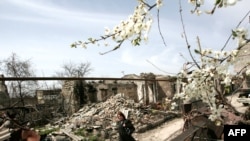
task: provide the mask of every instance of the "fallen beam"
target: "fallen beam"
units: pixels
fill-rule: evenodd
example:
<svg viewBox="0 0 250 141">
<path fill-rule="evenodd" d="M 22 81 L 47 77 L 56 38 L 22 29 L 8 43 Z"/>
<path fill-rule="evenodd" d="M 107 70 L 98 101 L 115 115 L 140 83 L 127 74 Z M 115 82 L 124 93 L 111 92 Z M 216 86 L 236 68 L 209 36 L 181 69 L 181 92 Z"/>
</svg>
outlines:
<svg viewBox="0 0 250 141">
<path fill-rule="evenodd" d="M 70 133 L 67 131 L 63 129 L 59 130 L 64 133 L 66 135 L 73 139 L 73 141 L 81 141 L 83 138 L 80 137 Z"/>
</svg>

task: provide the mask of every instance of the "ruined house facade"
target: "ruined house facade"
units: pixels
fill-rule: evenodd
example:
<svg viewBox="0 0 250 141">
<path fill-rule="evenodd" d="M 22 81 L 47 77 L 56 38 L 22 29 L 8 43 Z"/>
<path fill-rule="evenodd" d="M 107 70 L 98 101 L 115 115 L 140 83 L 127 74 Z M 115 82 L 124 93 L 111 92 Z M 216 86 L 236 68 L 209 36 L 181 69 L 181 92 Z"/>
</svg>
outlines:
<svg viewBox="0 0 250 141">
<path fill-rule="evenodd" d="M 37 101 L 36 101 L 39 106 L 46 105 L 52 105 L 59 104 L 63 109 L 69 113 L 73 113 L 79 109 L 79 108 L 85 104 L 89 104 L 93 103 L 106 101 L 110 97 L 120 93 L 126 97 L 131 99 L 136 102 L 150 104 L 148 103 L 161 102 L 166 98 L 171 99 L 176 91 L 175 92 L 176 81 L 176 77 L 166 76 L 161 76 L 155 75 L 151 73 L 147 74 L 143 74 L 138 75 L 132 74 L 126 75 L 119 80 L 107 80 L 87 81 L 89 82 L 83 81 L 64 81 L 64 84 L 61 90 L 36 90 Z M 1 88 L 2 92 L 7 90 L 7 88 L 2 86 Z M 128 80 L 130 79 L 142 79 L 140 80 Z M 121 79 L 126 78 L 126 81 Z"/>
<path fill-rule="evenodd" d="M 80 80 L 74 81 L 65 81 L 62 89 L 62 93 L 64 101 L 64 107 L 67 112 L 73 113 L 80 109 L 81 105 L 86 104 L 98 102 L 102 102 L 106 100 L 110 97 L 115 95 L 119 93 L 130 99 L 134 100 L 136 102 L 148 104 L 150 103 L 161 102 L 166 98 L 171 99 L 174 95 L 176 91 L 176 78 L 169 76 L 158 76 L 151 74 L 141 74 L 140 76 L 132 74 L 130 75 L 126 75 L 119 80 L 99 80 L 98 82 L 92 81 L 93 82 L 78 81 Z M 128 80 L 129 79 L 147 79 L 145 80 Z M 121 80 L 125 77 L 127 80 Z"/>
</svg>

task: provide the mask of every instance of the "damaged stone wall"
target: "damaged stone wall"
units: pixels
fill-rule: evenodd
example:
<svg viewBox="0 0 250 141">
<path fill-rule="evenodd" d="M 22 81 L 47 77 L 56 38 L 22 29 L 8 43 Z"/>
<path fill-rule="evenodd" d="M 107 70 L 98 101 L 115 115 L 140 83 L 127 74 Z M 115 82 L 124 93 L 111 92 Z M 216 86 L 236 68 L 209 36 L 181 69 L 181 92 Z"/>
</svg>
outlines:
<svg viewBox="0 0 250 141">
<path fill-rule="evenodd" d="M 155 75 L 151 73 L 147 74 L 148 73 L 141 73 L 140 76 L 133 74 L 129 75 L 126 75 L 122 78 L 129 78 L 140 79 L 142 78 L 152 80 L 165 80 L 163 81 L 134 81 L 134 82 L 137 86 L 137 92 L 138 102 L 143 103 L 151 103 L 160 102 L 166 98 L 171 99 L 174 95 L 176 92 L 176 77 L 169 76 Z"/>
<path fill-rule="evenodd" d="M 174 95 L 177 91 L 177 87 L 176 83 L 177 79 L 176 77 L 168 76 L 156 76 L 156 79 L 160 79 L 169 80 L 167 81 L 157 81 L 157 92 L 159 93 L 159 97 L 158 99 L 166 98 L 171 99 L 172 99 Z"/>
<path fill-rule="evenodd" d="M 131 98 L 135 100 L 136 101 L 138 101 L 137 95 L 136 90 L 137 92 L 137 85 L 132 82 L 127 82 L 129 81 L 124 82 L 124 81 L 119 82 L 115 81 L 104 81 L 101 83 L 95 83 L 94 85 L 97 90 L 97 102 L 101 102 L 106 100 L 111 96 L 118 94 L 116 93 L 121 93 L 125 95 L 125 97 Z"/>
<path fill-rule="evenodd" d="M 5 107 L 9 105 L 9 96 L 8 92 L 7 87 L 4 81 L 0 81 L 0 108 L 3 107 Z M 5 77 L 3 76 L 5 75 L 0 75 L 1 78 Z"/>
<path fill-rule="evenodd" d="M 79 107 L 80 105 L 78 100 L 74 93 L 74 86 L 76 85 L 76 81 L 64 81 L 63 87 L 62 87 L 63 103 L 64 110 L 68 113 L 66 114 L 71 114 L 77 111 L 81 107 Z"/>
<path fill-rule="evenodd" d="M 61 89 L 53 89 L 51 90 L 36 90 L 36 92 L 37 100 L 38 104 L 51 104 L 51 101 L 55 102 L 52 104 L 60 103 L 61 101 L 60 97 L 61 95 Z"/>
<path fill-rule="evenodd" d="M 243 76 L 244 80 L 243 78 L 242 88 L 245 89 L 250 89 L 250 75 L 248 75 L 247 76 L 246 71 L 243 72 Z"/>
</svg>

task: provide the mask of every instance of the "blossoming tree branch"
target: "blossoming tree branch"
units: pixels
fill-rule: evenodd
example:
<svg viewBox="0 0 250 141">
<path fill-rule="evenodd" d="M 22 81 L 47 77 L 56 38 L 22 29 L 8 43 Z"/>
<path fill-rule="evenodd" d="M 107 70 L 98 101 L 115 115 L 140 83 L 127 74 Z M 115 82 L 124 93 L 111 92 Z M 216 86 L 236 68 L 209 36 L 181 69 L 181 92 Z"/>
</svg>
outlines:
<svg viewBox="0 0 250 141">
<path fill-rule="evenodd" d="M 200 99 L 210 107 L 211 113 L 209 117 L 212 121 L 216 121 L 219 125 L 223 124 L 223 119 L 221 119 L 221 112 L 225 106 L 231 106 L 229 102 L 224 98 L 225 88 L 226 88 L 234 83 L 233 78 L 235 75 L 230 69 L 239 59 L 238 55 L 243 46 L 249 43 L 248 33 L 247 29 L 240 27 L 240 22 L 236 29 L 232 29 L 232 34 L 228 37 L 238 41 L 238 45 L 232 51 L 224 51 L 225 46 L 219 50 L 203 49 L 199 41 L 199 37 L 197 37 L 198 48 L 191 50 L 192 49 L 188 42 L 187 36 L 185 33 L 185 28 L 183 28 L 187 45 L 187 48 L 190 53 L 192 60 L 187 62 L 182 71 L 178 74 L 179 82 L 183 87 L 180 93 L 176 94 L 174 98 L 189 99 Z M 134 46 L 139 46 L 144 41 L 148 41 L 148 34 L 152 25 L 153 18 L 150 12 L 153 8 L 159 10 L 163 4 L 163 0 L 156 0 L 154 4 L 151 5 L 144 0 L 138 0 L 138 6 L 136 6 L 134 12 L 126 19 L 122 21 L 117 25 L 112 28 L 105 28 L 105 34 L 97 38 L 92 38 L 92 37 L 85 41 L 78 41 L 72 44 L 71 47 L 75 48 L 80 46 L 84 48 L 91 44 L 102 44 L 105 46 L 109 46 L 109 42 L 113 42 L 117 45 L 111 50 L 100 54 L 105 54 L 118 49 L 122 47 L 122 45 L 125 41 L 129 41 Z M 204 0 L 188 0 L 188 2 L 194 6 L 192 13 L 199 15 L 203 13 L 212 15 L 219 8 L 225 8 L 236 5 L 239 0 L 215 0 L 214 5 L 211 10 L 203 11 L 199 9 L 204 5 Z M 249 63 L 245 63 L 240 70 L 235 74 L 241 76 L 243 69 L 247 75 L 250 75 Z M 242 21 L 249 15 L 249 12 L 243 17 Z M 194 54 L 199 56 L 199 59 L 194 59 Z M 180 8 L 180 14 L 182 17 L 181 10 L 181 5 Z M 176 105 L 174 102 L 172 105 Z"/>
</svg>

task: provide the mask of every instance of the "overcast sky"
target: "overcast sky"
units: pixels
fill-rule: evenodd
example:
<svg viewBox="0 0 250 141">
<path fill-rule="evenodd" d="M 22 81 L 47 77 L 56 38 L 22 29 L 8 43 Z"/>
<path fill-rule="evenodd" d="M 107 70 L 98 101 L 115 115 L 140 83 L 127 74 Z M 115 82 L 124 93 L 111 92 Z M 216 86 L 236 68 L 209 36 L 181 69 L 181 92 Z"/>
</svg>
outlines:
<svg viewBox="0 0 250 141">
<path fill-rule="evenodd" d="M 88 76 L 91 77 L 121 77 L 125 74 L 153 73 L 166 75 L 168 71 L 170 74 L 179 72 L 185 60 L 179 55 L 182 54 L 188 59 L 189 57 L 187 52 L 185 40 L 181 36 L 183 31 L 181 25 L 178 0 L 165 0 L 164 5 L 161 9 L 160 14 L 160 22 L 161 30 L 167 46 L 164 46 L 157 27 L 157 19 L 154 17 L 154 24 L 151 30 L 148 42 L 136 47 L 132 46 L 127 42 L 118 50 L 105 55 L 98 54 L 112 49 L 113 47 L 91 46 L 87 49 L 81 48 L 70 48 L 70 44 L 79 40 L 85 40 L 91 37 L 98 37 L 104 34 L 104 27 L 112 27 L 128 17 L 132 12 L 138 1 L 134 0 L 49 0 L 0 0 L 0 60 L 5 59 L 11 55 L 11 53 L 15 53 L 22 59 L 30 59 L 36 72 L 36 76 L 50 76 L 54 75 L 56 71 L 60 71 L 62 64 L 70 61 L 74 63 L 85 62 L 90 62 L 93 70 Z M 204 14 L 200 16 L 189 14 L 193 7 L 186 0 L 182 0 L 183 15 L 188 38 L 192 48 L 196 48 L 196 37 L 199 36 L 201 41 L 202 47 L 207 48 L 221 49 L 225 43 L 231 31 L 240 21 L 243 17 L 250 9 L 250 0 L 242 0 L 233 7 L 217 9 L 213 16 Z M 202 8 L 208 10 L 212 8 L 211 0 L 206 0 L 206 7 Z M 249 29 L 249 18 L 242 23 L 241 25 Z M 227 49 L 233 48 L 236 43 L 232 41 L 229 44 Z M 152 15 L 156 18 L 156 10 L 152 10 Z"/>
</svg>

